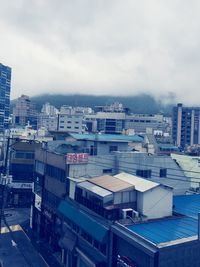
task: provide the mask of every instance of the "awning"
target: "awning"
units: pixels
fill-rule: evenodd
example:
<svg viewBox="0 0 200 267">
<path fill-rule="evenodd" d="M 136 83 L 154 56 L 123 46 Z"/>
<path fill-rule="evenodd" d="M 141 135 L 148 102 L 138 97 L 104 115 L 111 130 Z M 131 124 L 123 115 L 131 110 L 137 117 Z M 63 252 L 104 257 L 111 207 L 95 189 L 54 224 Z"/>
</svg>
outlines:
<svg viewBox="0 0 200 267">
<path fill-rule="evenodd" d="M 79 209 L 72 203 L 70 203 L 66 201 L 61 201 L 58 207 L 58 212 L 73 222 L 77 225 L 83 230 L 92 236 L 93 238 L 102 243 L 106 243 L 108 236 L 108 229 L 99 222 Z"/>
</svg>

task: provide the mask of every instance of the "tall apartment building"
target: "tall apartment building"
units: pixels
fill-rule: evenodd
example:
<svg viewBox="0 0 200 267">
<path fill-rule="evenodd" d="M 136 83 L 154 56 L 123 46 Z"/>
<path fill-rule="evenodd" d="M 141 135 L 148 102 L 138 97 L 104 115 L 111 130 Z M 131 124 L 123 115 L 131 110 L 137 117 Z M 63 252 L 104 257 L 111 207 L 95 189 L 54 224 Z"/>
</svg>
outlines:
<svg viewBox="0 0 200 267">
<path fill-rule="evenodd" d="M 53 116 L 57 115 L 59 112 L 59 110 L 55 107 L 49 103 L 47 103 L 49 102 L 45 103 L 42 107 L 41 113 L 46 115 Z"/>
<path fill-rule="evenodd" d="M 183 107 L 183 105 L 179 103 L 176 107 L 173 108 L 172 121 L 172 135 L 174 143 L 178 146 L 180 146 L 184 148 L 187 144 L 191 146 L 196 144 L 200 144 L 200 108 L 198 107 Z"/>
<path fill-rule="evenodd" d="M 13 124 L 16 128 L 16 126 L 20 126 L 24 127 L 25 126 L 29 123 L 35 130 L 37 127 L 37 112 L 36 112 L 34 104 L 31 101 L 29 97 L 30 96 L 22 95 L 17 100 L 16 105 L 13 110 Z"/>
<path fill-rule="evenodd" d="M 10 101 L 10 92 L 11 74 L 11 68 L 0 63 L 0 132 L 3 132 L 4 129 L 8 128 L 9 120 Z"/>
</svg>

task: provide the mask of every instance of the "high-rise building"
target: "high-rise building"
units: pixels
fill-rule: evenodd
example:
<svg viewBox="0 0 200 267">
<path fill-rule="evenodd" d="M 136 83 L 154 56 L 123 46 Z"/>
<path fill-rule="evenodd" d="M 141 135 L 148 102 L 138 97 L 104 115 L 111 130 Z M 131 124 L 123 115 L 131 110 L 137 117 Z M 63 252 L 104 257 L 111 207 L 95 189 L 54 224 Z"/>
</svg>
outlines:
<svg viewBox="0 0 200 267">
<path fill-rule="evenodd" d="M 11 72 L 11 68 L 0 63 L 0 132 L 3 132 L 4 130 L 4 129 L 8 128 L 9 120 L 10 101 L 10 96 Z"/>
<path fill-rule="evenodd" d="M 24 127 L 29 123 L 35 130 L 37 127 L 37 113 L 35 107 L 35 106 L 31 101 L 29 97 L 30 96 L 22 95 L 17 100 L 16 105 L 13 109 L 13 126 L 17 127 L 18 126 Z"/>
<path fill-rule="evenodd" d="M 173 140 L 176 145 L 184 148 L 187 144 L 188 145 L 192 146 L 196 144 L 200 144 L 200 107 L 183 107 L 183 105 L 179 103 L 176 107 L 173 108 L 172 121 L 172 134 Z"/>
</svg>

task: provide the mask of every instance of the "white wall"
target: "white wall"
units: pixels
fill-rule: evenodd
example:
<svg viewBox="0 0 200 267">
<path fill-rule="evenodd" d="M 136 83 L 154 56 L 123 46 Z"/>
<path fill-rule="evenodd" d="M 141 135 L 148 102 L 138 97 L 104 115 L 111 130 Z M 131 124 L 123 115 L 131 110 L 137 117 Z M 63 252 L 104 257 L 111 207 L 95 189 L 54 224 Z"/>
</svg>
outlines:
<svg viewBox="0 0 200 267">
<path fill-rule="evenodd" d="M 127 203 L 136 202 L 136 191 L 132 189 L 132 190 L 118 192 L 114 193 L 114 204 L 118 204 Z"/>
<path fill-rule="evenodd" d="M 138 192 L 137 203 L 137 208 L 139 212 L 148 217 L 148 219 L 153 219 L 165 217 L 173 215 L 172 214 L 172 207 L 173 203 L 172 201 L 173 193 L 171 189 L 163 187 L 164 186 L 159 186 L 151 190 L 149 190 L 143 193 Z"/>
<path fill-rule="evenodd" d="M 116 169 L 116 173 L 125 172 L 136 175 L 136 169 L 150 169 L 152 172 L 151 178 L 149 180 L 157 183 L 166 185 L 170 187 L 174 188 L 174 195 L 183 195 L 191 187 L 189 179 L 185 175 L 181 169 L 170 156 L 165 156 L 149 155 L 146 153 L 120 153 L 116 153 L 118 164 L 115 165 L 119 167 Z M 167 177 L 160 177 L 160 168 L 167 168 Z"/>
</svg>

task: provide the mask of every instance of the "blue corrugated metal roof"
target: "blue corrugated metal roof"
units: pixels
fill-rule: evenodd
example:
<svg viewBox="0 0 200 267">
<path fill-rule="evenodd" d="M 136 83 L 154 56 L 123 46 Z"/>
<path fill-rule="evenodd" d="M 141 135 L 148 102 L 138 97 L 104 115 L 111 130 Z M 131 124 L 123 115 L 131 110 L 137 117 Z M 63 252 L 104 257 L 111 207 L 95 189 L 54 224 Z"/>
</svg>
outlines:
<svg viewBox="0 0 200 267">
<path fill-rule="evenodd" d="M 74 138 L 78 140 L 82 140 L 99 141 L 116 141 L 139 142 L 143 142 L 144 138 L 142 136 L 136 135 L 122 135 L 104 134 L 86 134 L 70 133 L 70 135 Z"/>
<path fill-rule="evenodd" d="M 62 214 L 67 218 L 76 224 L 82 229 L 89 234 L 98 241 L 101 242 L 106 242 L 108 235 L 108 229 L 97 221 L 93 219 L 85 213 L 71 204 L 65 201 L 61 201 L 58 207 L 58 211 Z"/>
<path fill-rule="evenodd" d="M 196 219 L 185 217 L 182 218 L 164 219 L 146 223 L 136 224 L 127 226 L 127 228 L 141 236 L 146 239 L 154 243 L 154 244 L 158 244 L 167 242 L 172 241 L 183 238 L 186 238 L 197 235 L 198 229 L 198 222 Z"/>
<path fill-rule="evenodd" d="M 196 218 L 196 219 L 198 218 L 198 214 L 200 211 L 200 194 L 197 194 L 193 195 L 188 195 L 178 196 L 174 196 L 173 201 L 174 207 L 174 211 L 181 214 L 185 215 L 189 217 Z"/>
</svg>

